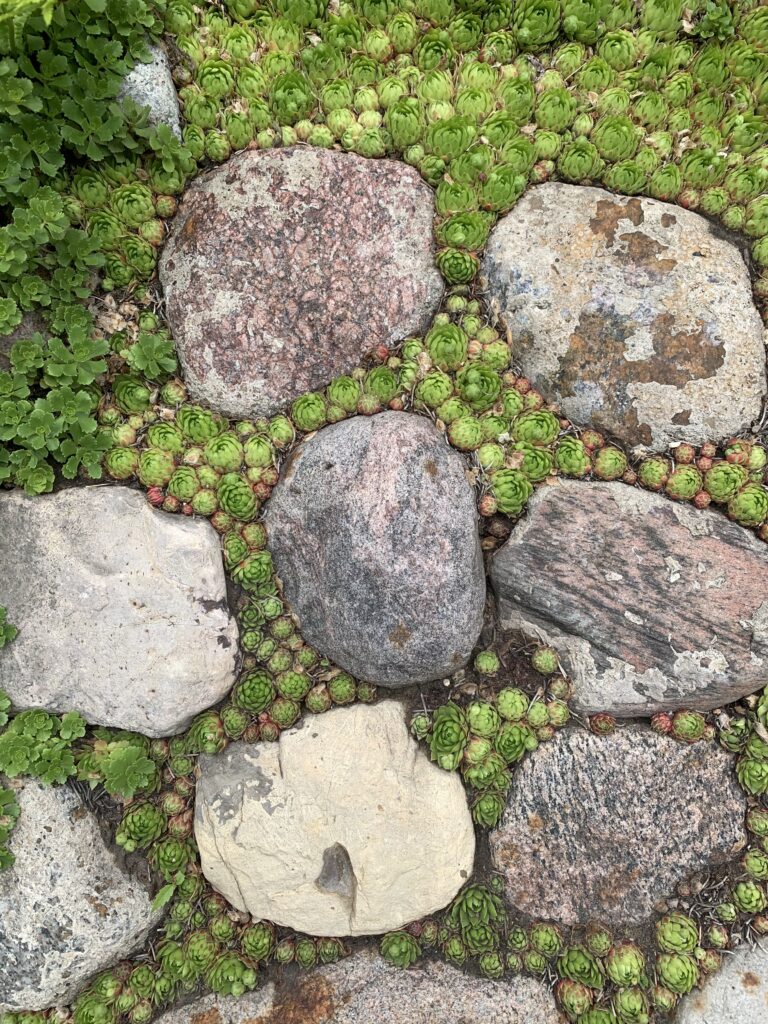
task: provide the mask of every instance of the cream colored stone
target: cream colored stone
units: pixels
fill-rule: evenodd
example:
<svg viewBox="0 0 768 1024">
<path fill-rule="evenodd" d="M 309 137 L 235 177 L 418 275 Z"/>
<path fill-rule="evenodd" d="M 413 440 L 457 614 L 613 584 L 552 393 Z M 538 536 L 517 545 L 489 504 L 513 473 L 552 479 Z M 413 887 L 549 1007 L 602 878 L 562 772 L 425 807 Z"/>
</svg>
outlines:
<svg viewBox="0 0 768 1024">
<path fill-rule="evenodd" d="M 309 934 L 332 936 L 374 934 L 397 928 L 447 905 L 472 873 L 475 841 L 466 795 L 458 775 L 435 767 L 410 735 L 402 706 L 392 701 L 332 710 L 283 734 L 278 743 L 232 744 L 222 756 L 200 758 L 201 774 L 196 793 L 195 832 L 205 876 L 233 905 L 254 915 Z"/>
</svg>

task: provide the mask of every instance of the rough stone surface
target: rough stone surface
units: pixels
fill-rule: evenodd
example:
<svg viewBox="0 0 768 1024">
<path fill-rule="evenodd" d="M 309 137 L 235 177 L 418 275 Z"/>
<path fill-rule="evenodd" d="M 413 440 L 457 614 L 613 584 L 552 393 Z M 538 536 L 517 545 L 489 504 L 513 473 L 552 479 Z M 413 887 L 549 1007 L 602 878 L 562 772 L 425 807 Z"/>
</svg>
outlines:
<svg viewBox="0 0 768 1024">
<path fill-rule="evenodd" d="M 467 662 L 481 629 L 485 594 L 485 578 L 477 528 L 474 493 L 466 478 L 464 462 L 428 420 L 408 413 L 387 412 L 371 417 L 357 417 L 326 428 L 299 446 L 289 460 L 268 504 L 266 517 L 270 547 L 290 605 L 300 620 L 304 638 L 345 669 L 366 680 L 393 687 L 436 679 L 454 672 Z"/>
<path fill-rule="evenodd" d="M 546 743 L 515 772 L 508 805 L 500 826 L 489 835 L 493 861 L 505 878 L 506 894 L 513 906 L 534 916 L 573 925 L 601 919 L 614 926 L 635 925 L 652 915 L 654 903 L 673 892 L 679 881 L 698 869 L 732 859 L 731 847 L 742 837 L 745 799 L 730 769 L 732 758 L 714 744 L 685 745 L 668 737 L 656 735 L 646 726 L 627 726 L 604 738 L 573 727 L 558 734 L 553 741 Z"/>
<path fill-rule="evenodd" d="M 677 1018 L 677 1024 L 764 1024 L 768 1017 L 768 944 L 763 940 L 763 946 L 746 947 L 725 958 L 722 969 L 707 980 L 703 990 L 697 990 L 682 1000 Z"/>
<path fill-rule="evenodd" d="M 575 705 L 584 712 L 608 711 L 617 716 L 648 716 L 660 710 L 686 706 L 706 711 L 737 699 L 763 686 L 768 678 L 768 548 L 747 531 L 712 510 L 702 511 L 620 483 L 593 484 L 571 481 L 538 489 L 530 504 L 527 515 L 492 561 L 491 574 L 502 624 L 553 643 L 575 685 Z"/>
<path fill-rule="evenodd" d="M 469 976 L 442 962 L 428 962 L 405 971 L 389 966 L 375 953 L 366 951 L 309 974 L 286 974 L 255 992 L 239 998 L 208 995 L 189 1005 L 167 1012 L 158 1019 L 157 1024 L 382 1024 L 506 1024 L 557 1024 L 561 1021 L 550 993 L 541 981 L 517 976 L 503 981 L 493 981 Z"/>
<path fill-rule="evenodd" d="M 69 1003 L 92 975 L 138 950 L 164 914 L 151 908 L 151 896 L 143 885 L 125 873 L 102 837 L 93 815 L 85 808 L 78 795 L 65 786 L 45 787 L 33 780 L 11 783 L 22 811 L 10 837 L 10 848 L 17 858 L 13 867 L 0 872 L 0 1012 L 25 1009 L 36 1010 Z"/>
<path fill-rule="evenodd" d="M 335 375 L 354 369 L 362 355 L 380 344 L 389 345 L 425 328 L 443 293 L 441 279 L 434 265 L 432 235 L 433 193 L 415 170 L 397 161 L 364 159 L 355 155 L 307 147 L 291 147 L 271 151 L 246 150 L 194 182 L 186 192 L 159 265 L 170 321 L 191 395 L 232 416 L 269 415 L 303 392 L 325 386 Z"/>
<path fill-rule="evenodd" d="M 396 928 L 446 906 L 472 873 L 475 842 L 473 825 L 461 779 L 434 766 L 410 735 L 402 706 L 389 700 L 373 706 L 358 705 L 332 710 L 282 735 L 278 743 L 232 744 L 222 756 L 200 759 L 202 772 L 196 792 L 195 831 L 205 876 L 236 907 L 284 926 L 315 935 L 370 935 Z"/>
<path fill-rule="evenodd" d="M 7 692 L 16 708 L 42 707 L 54 712 L 77 710 L 90 722 L 138 731 L 151 736 L 166 736 L 184 729 L 196 713 L 220 700 L 234 682 L 237 653 L 237 627 L 227 608 L 225 579 L 217 535 L 207 523 L 173 517 L 151 509 L 142 494 L 129 488 L 90 486 L 31 498 L 17 491 L 0 494 L 0 564 L 3 568 L 0 598 L 19 634 L 0 654 L 0 689 Z"/>
<path fill-rule="evenodd" d="M 531 189 L 491 233 L 483 266 L 488 298 L 510 332 L 514 355 L 526 375 L 574 421 L 603 428 L 636 446 L 659 449 L 674 441 L 703 442 L 739 432 L 760 414 L 761 398 L 766 389 L 764 331 L 753 302 L 749 274 L 738 248 L 718 235 L 708 221 L 695 213 L 651 199 L 621 197 L 596 188 L 549 183 Z"/>
<path fill-rule="evenodd" d="M 140 106 L 150 108 L 149 123 L 154 125 L 166 124 L 177 137 L 181 138 L 181 129 L 179 104 L 168 58 L 164 49 L 158 45 L 149 45 L 153 60 L 147 63 L 137 63 L 124 80 L 121 87 L 120 96 L 124 98 L 130 98 Z"/>
</svg>

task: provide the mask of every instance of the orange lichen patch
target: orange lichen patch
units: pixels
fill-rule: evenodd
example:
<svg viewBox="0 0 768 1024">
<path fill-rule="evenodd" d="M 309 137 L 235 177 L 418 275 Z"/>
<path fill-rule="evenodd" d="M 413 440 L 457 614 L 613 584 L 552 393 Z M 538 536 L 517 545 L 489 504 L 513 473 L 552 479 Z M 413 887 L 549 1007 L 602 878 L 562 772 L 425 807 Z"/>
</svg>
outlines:
<svg viewBox="0 0 768 1024">
<path fill-rule="evenodd" d="M 206 1011 L 199 1013 L 193 1015 L 190 1020 L 190 1024 L 223 1024 L 221 1015 L 219 1011 L 216 1007 L 213 1007 Z"/>
<path fill-rule="evenodd" d="M 624 233 L 619 236 L 620 240 L 625 243 L 625 248 L 614 253 L 615 258 L 622 263 L 636 268 L 641 267 L 660 274 L 671 272 L 677 265 L 677 260 L 670 258 L 659 258 L 662 253 L 668 251 L 669 247 L 664 245 L 645 233 L 637 231 Z"/>
<path fill-rule="evenodd" d="M 629 220 L 634 226 L 639 226 L 645 219 L 640 199 L 632 198 L 626 204 L 611 200 L 600 200 L 596 203 L 595 214 L 590 220 L 589 224 L 593 234 L 604 236 L 608 245 L 614 245 L 616 232 L 621 221 Z"/>
<path fill-rule="evenodd" d="M 758 987 L 761 983 L 759 977 L 749 970 L 742 975 L 742 984 L 745 989 L 750 989 Z"/>
<path fill-rule="evenodd" d="M 392 643 L 401 648 L 406 644 L 411 637 L 412 634 L 403 623 L 399 623 L 395 628 L 390 631 L 388 638 Z"/>
<path fill-rule="evenodd" d="M 425 463 L 425 469 L 428 475 L 433 478 L 437 477 L 438 471 L 435 461 L 431 459 L 427 459 Z"/>
<path fill-rule="evenodd" d="M 339 999 L 330 984 L 322 977 L 316 976 L 301 981 L 295 989 L 278 996 L 271 1010 L 266 1014 L 247 1020 L 242 1024 L 324 1024 L 331 1020 L 339 1006 L 349 1001 L 349 996 Z"/>
</svg>

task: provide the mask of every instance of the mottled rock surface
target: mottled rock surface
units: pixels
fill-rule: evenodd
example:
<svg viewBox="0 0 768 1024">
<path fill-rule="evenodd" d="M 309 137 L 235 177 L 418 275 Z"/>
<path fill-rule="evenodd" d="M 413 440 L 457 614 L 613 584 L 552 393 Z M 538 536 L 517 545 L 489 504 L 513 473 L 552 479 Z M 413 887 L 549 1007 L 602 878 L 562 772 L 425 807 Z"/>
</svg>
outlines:
<svg viewBox="0 0 768 1024">
<path fill-rule="evenodd" d="M 523 762 L 514 775 L 508 805 L 500 826 L 490 834 L 492 858 L 505 879 L 506 895 L 513 906 L 533 916 L 573 925 L 601 919 L 613 926 L 638 925 L 651 915 L 655 902 L 672 893 L 681 880 L 704 866 L 726 862 L 732 857 L 731 848 L 743 834 L 744 797 L 730 768 L 732 758 L 717 746 L 703 742 L 689 746 L 652 732 L 647 726 L 627 726 L 604 738 L 573 727 L 562 731 Z"/>
<path fill-rule="evenodd" d="M 270 547 L 288 600 L 300 620 L 303 637 L 343 668 L 364 679 L 388 686 L 407 685 L 448 676 L 467 662 L 480 631 L 485 595 L 485 582 L 473 491 L 465 476 L 465 463 L 430 422 L 413 414 L 388 412 L 371 417 L 357 417 L 328 427 L 300 445 L 289 460 L 266 508 Z"/>
<path fill-rule="evenodd" d="M 529 505 L 526 518 L 515 527 L 508 542 L 492 560 L 491 577 L 502 626 L 540 637 L 555 647 L 575 685 L 575 705 L 583 712 L 607 711 L 617 716 L 649 716 L 659 710 L 685 706 L 706 711 L 737 699 L 763 686 L 768 676 L 768 548 L 747 531 L 713 510 L 702 511 L 620 483 L 596 484 L 570 481 L 538 489 Z"/>
<path fill-rule="evenodd" d="M 205 876 L 236 908 L 312 935 L 351 935 L 374 934 L 396 928 L 446 906 L 472 873 L 475 841 L 466 795 L 458 775 L 437 769 L 410 735 L 401 705 L 387 700 L 374 706 L 357 705 L 326 712 L 281 735 L 279 743 L 232 744 L 222 756 L 201 759 L 202 774 L 196 792 L 195 831 Z"/>
<path fill-rule="evenodd" d="M 0 653 L 0 689 L 7 692 L 16 708 L 42 707 L 54 712 L 79 711 L 89 722 L 137 731 L 152 736 L 166 736 L 183 730 L 195 714 L 220 700 L 234 682 L 238 629 L 227 608 L 225 579 L 218 537 L 208 523 L 173 517 L 151 509 L 142 494 L 129 488 L 92 486 L 64 490 L 52 495 L 29 497 L 17 491 L 0 494 L 0 564 L 4 569 L 0 595 L 19 636 Z"/>
<path fill-rule="evenodd" d="M 137 63 L 124 79 L 120 91 L 121 97 L 129 98 L 142 107 L 149 107 L 149 123 L 153 125 L 166 124 L 180 140 L 181 136 L 180 112 L 177 93 L 172 76 L 169 61 L 165 51 L 160 45 L 149 45 L 153 59 L 147 63 Z"/>
<path fill-rule="evenodd" d="M 441 279 L 434 265 L 432 236 L 433 194 L 416 170 L 400 162 L 367 158 L 304 146 L 266 151 L 246 150 L 193 182 L 185 194 L 159 265 L 169 317 L 191 395 L 234 417 L 270 414 L 301 393 L 324 386 L 335 376 L 356 367 L 362 355 L 379 344 L 388 345 L 425 328 L 443 293 Z"/>
<path fill-rule="evenodd" d="M 157 1024 L 383 1024 L 490 1024 L 558 1024 L 561 1020 L 550 992 L 543 982 L 519 976 L 497 982 L 470 976 L 442 962 L 427 962 L 405 971 L 389 966 L 374 952 L 362 952 L 329 967 L 307 973 L 284 975 L 256 992 L 239 998 L 208 995 L 187 1006 L 170 1011 L 158 1018 Z"/>
<path fill-rule="evenodd" d="M 513 355 L 529 378 L 575 422 L 605 429 L 634 445 L 658 450 L 677 440 L 698 443 L 738 433 L 758 417 L 766 388 L 764 331 L 753 301 L 748 270 L 738 249 L 716 233 L 710 222 L 695 213 L 651 199 L 621 197 L 596 188 L 548 183 L 532 188 L 492 232 L 482 267 L 488 299 L 511 333 Z"/>
<path fill-rule="evenodd" d="M 677 1024 L 764 1024 L 768 1017 L 768 944 L 763 938 L 761 946 L 742 948 L 733 955 L 726 956 L 721 970 L 707 980 L 702 990 L 696 990 L 682 1000 L 677 1018 Z"/>
<path fill-rule="evenodd" d="M 92 975 L 138 950 L 164 912 L 151 909 L 151 896 L 143 885 L 125 873 L 102 837 L 94 817 L 68 787 L 45 787 L 33 780 L 11 783 L 22 811 L 8 843 L 16 858 L 14 866 L 0 873 L 0 1010 L 39 1010 L 69 1003 Z"/>
</svg>

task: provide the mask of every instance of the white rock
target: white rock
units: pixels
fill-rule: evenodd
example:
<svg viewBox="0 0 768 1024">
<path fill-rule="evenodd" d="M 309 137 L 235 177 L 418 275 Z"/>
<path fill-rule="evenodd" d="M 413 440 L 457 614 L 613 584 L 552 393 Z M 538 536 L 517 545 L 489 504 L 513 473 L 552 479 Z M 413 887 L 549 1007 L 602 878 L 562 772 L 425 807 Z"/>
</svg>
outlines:
<svg viewBox="0 0 768 1024">
<path fill-rule="evenodd" d="M 17 491 L 0 494 L 0 564 L 3 568 L 0 601 L 20 634 L 0 654 L 0 690 L 6 691 L 17 709 L 41 707 L 53 712 L 78 711 L 90 722 L 163 737 L 183 730 L 195 714 L 221 700 L 234 681 L 238 630 L 226 604 L 226 585 L 218 537 L 207 522 L 174 517 L 152 509 L 140 492 L 124 487 L 89 486 L 68 489 L 52 495 L 29 497 Z"/>
<path fill-rule="evenodd" d="M 392 701 L 329 711 L 282 735 L 278 743 L 232 744 L 222 756 L 202 758 L 196 797 L 195 830 L 205 876 L 233 905 L 254 915 L 311 934 L 332 936 L 374 934 L 397 928 L 447 905 L 472 873 L 475 839 L 465 792 L 458 776 L 435 767 L 409 734 L 402 706 Z"/>
<path fill-rule="evenodd" d="M 182 134 L 181 130 L 179 104 L 168 58 L 164 49 L 158 45 L 149 45 L 153 60 L 147 63 L 137 63 L 124 79 L 121 87 L 120 96 L 130 98 L 140 106 L 150 107 L 149 119 L 150 125 L 166 124 L 180 140 Z"/>
<path fill-rule="evenodd" d="M 39 1010 L 69 1003 L 91 976 L 138 950 L 164 912 L 151 910 L 151 897 L 143 885 L 125 873 L 104 841 L 95 819 L 72 790 L 63 786 L 45 787 L 32 780 L 13 784 L 22 811 L 10 837 L 10 848 L 17 858 L 13 867 L 0 872 L 0 1012 L 15 1010 Z"/>
<path fill-rule="evenodd" d="M 731 956 L 726 954 L 723 967 L 719 972 L 709 978 L 701 991 L 697 990 L 684 998 L 680 1005 L 677 1024 L 764 1024 L 768 1018 L 768 941 L 754 948 L 744 947 Z"/>
</svg>

